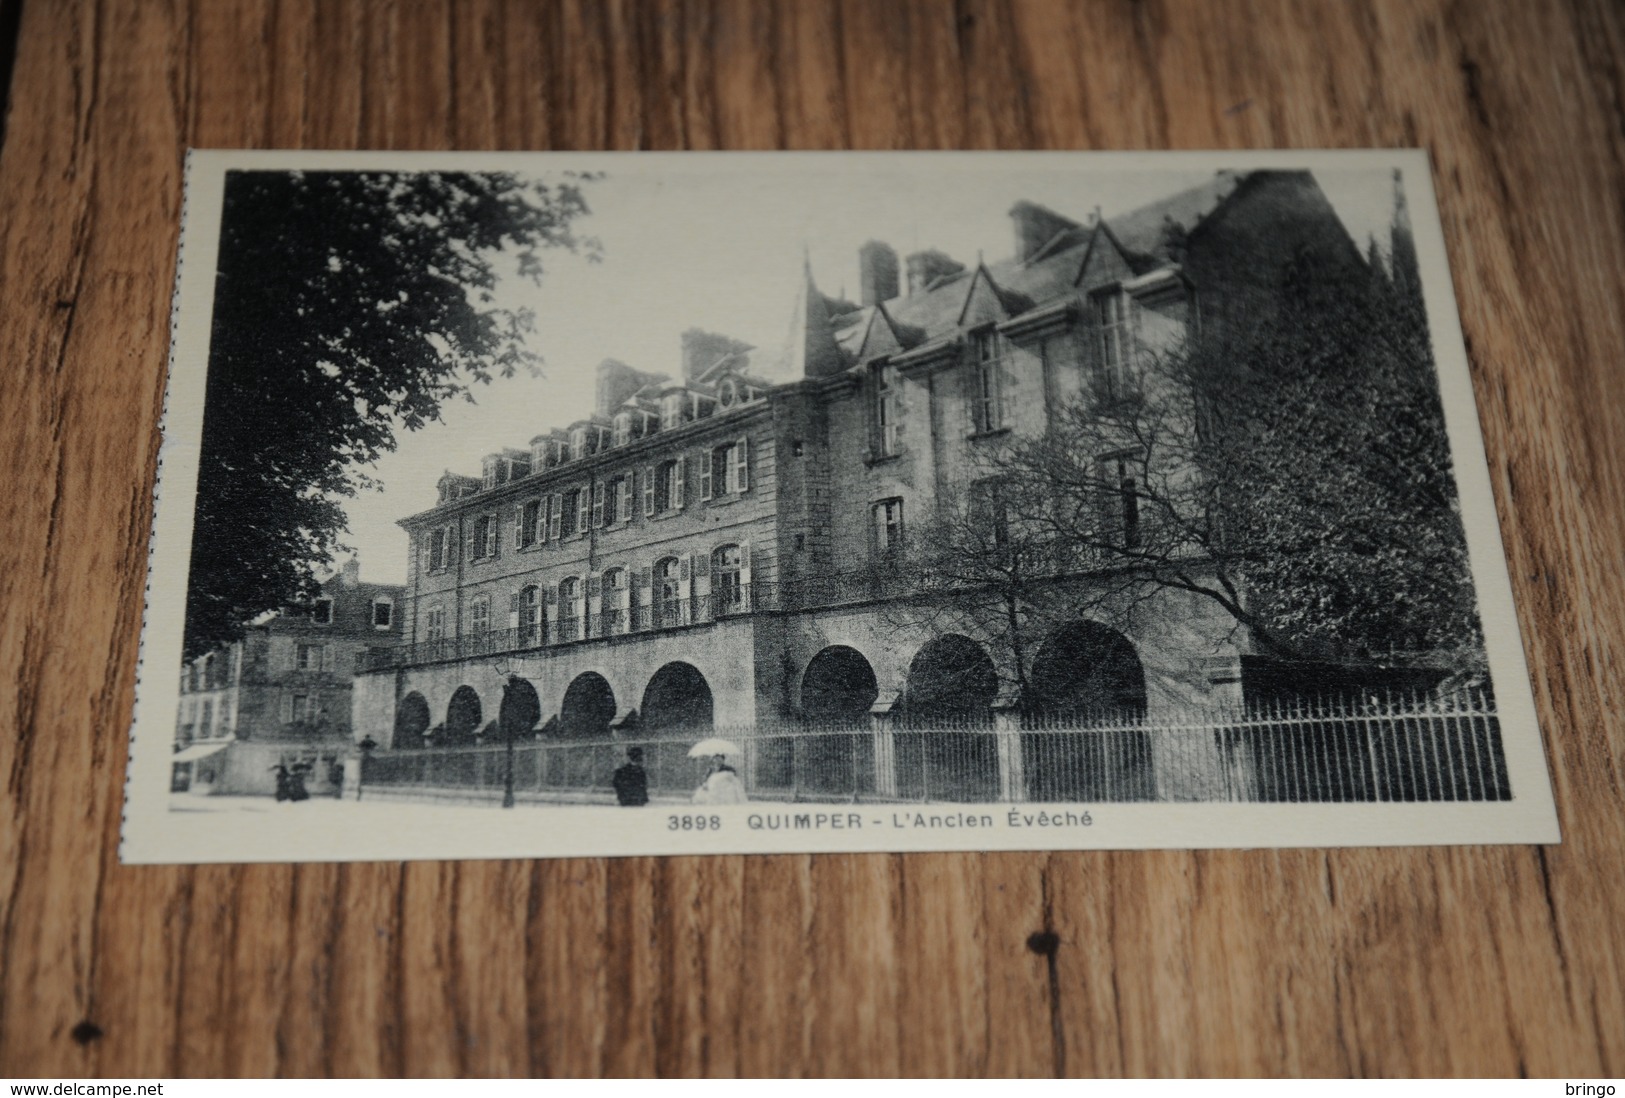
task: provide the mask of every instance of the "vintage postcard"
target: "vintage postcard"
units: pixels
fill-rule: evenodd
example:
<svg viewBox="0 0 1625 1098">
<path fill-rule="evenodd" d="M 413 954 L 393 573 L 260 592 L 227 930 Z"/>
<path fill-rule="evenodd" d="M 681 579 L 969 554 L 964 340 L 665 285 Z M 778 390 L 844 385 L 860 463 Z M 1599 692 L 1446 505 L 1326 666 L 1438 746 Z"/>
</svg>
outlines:
<svg viewBox="0 0 1625 1098">
<path fill-rule="evenodd" d="M 127 862 L 219 862 L 727 853 L 1557 842 L 1556 818 L 1511 598 L 1426 154 L 1392 151 L 1270 153 L 578 154 L 194 152 L 189 160 L 170 376 L 122 851 Z"/>
</svg>

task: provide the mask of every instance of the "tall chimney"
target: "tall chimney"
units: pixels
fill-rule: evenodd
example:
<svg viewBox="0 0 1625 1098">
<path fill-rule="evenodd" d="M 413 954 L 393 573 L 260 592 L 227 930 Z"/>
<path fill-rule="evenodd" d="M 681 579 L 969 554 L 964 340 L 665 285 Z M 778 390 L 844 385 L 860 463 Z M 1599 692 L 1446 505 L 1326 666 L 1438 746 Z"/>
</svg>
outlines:
<svg viewBox="0 0 1625 1098">
<path fill-rule="evenodd" d="M 883 242 L 870 240 L 859 249 L 860 276 L 860 305 L 871 306 L 897 297 L 900 291 L 898 256 L 892 248 Z"/>
<path fill-rule="evenodd" d="M 1016 260 L 1024 262 L 1031 258 L 1045 245 L 1065 230 L 1081 228 L 1078 223 L 1040 205 L 1023 200 L 1016 203 L 1008 212 L 1013 224 Z"/>
<path fill-rule="evenodd" d="M 908 290 L 910 297 L 924 292 L 933 282 L 942 277 L 959 273 L 965 269 L 963 265 L 940 251 L 933 249 L 910 254 L 906 261 L 908 277 Z"/>
</svg>

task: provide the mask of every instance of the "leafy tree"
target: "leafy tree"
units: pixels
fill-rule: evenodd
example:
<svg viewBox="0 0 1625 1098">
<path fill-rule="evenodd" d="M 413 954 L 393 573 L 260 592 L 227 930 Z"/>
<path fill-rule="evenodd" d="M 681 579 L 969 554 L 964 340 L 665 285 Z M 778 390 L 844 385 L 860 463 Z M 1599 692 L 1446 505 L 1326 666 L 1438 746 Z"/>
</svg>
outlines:
<svg viewBox="0 0 1625 1098">
<path fill-rule="evenodd" d="M 535 320 L 528 311 L 500 307 L 494 295 L 501 262 L 539 283 L 542 251 L 553 247 L 597 257 L 597 242 L 576 236 L 576 222 L 588 212 L 581 175 L 548 184 L 507 172 L 231 172 L 226 182 L 201 449 L 185 645 L 189 657 L 236 636 L 244 620 L 314 596 L 317 574 L 341 548 L 347 521 L 341 500 L 375 484 L 358 471 L 395 447 L 398 430 L 415 430 L 437 419 L 448 398 L 472 398 L 471 386 L 538 366 L 526 342 Z"/>
<path fill-rule="evenodd" d="M 1441 409 L 1421 307 L 1383 280 L 1351 281 L 1305 262 L 1290 265 L 1269 305 L 1232 303 L 1223 318 L 1173 348 L 1141 352 L 1139 381 L 1129 393 L 1097 394 L 1066 409 L 1049 435 L 1019 444 L 997 462 L 1026 508 L 1022 520 L 1068 548 L 1069 568 L 1093 572 L 1089 609 L 1098 611 L 1147 592 L 1170 588 L 1206 597 L 1247 630 L 1259 651 L 1282 659 L 1350 658 L 1398 651 L 1444 653 L 1481 665 L 1480 634 Z"/>
</svg>

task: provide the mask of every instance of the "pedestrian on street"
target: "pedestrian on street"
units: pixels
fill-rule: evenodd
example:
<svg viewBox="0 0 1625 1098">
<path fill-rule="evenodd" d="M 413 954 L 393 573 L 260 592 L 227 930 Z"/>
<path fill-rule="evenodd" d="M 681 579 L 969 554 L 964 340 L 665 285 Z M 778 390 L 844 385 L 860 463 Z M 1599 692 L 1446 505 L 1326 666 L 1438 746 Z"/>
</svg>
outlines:
<svg viewBox="0 0 1625 1098">
<path fill-rule="evenodd" d="M 627 752 L 628 761 L 614 772 L 612 782 L 620 806 L 643 806 L 648 804 L 647 774 L 642 764 L 644 753 L 641 747 L 632 747 Z"/>
<path fill-rule="evenodd" d="M 748 798 L 745 786 L 735 769 L 728 764 L 726 755 L 718 754 L 712 757 L 711 769 L 706 779 L 695 792 L 692 799 L 693 803 L 712 805 L 746 803 Z"/>
</svg>

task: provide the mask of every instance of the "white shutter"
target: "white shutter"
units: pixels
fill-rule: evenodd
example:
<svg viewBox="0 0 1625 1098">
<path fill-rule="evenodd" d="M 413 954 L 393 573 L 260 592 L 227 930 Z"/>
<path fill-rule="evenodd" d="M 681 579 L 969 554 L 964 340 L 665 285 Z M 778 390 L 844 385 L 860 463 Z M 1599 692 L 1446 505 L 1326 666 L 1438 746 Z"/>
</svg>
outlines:
<svg viewBox="0 0 1625 1098">
<path fill-rule="evenodd" d="M 675 474 L 672 492 L 673 496 L 672 509 L 679 510 L 684 506 L 686 466 L 686 452 L 678 454 L 675 460 Z"/>
<path fill-rule="evenodd" d="M 556 630 L 557 608 L 558 603 L 557 594 L 557 588 L 550 584 L 544 587 L 545 597 L 545 607 L 542 628 L 542 638 L 544 643 L 557 637 L 549 637 L 549 632 Z"/>
<path fill-rule="evenodd" d="M 477 559 L 480 547 L 476 540 L 479 529 L 479 524 L 476 520 L 468 523 L 467 528 L 467 559 L 472 560 Z"/>
<path fill-rule="evenodd" d="M 632 474 L 629 472 L 616 480 L 616 499 L 615 504 L 616 521 L 623 524 L 631 522 L 632 512 Z"/>
<path fill-rule="evenodd" d="M 518 503 L 515 508 L 514 515 L 514 529 L 513 548 L 517 550 L 524 547 L 524 530 L 525 524 L 523 503 Z"/>
<path fill-rule="evenodd" d="M 493 557 L 498 555 L 500 543 L 499 533 L 500 527 L 500 517 L 498 512 L 493 512 L 486 516 L 487 523 L 486 530 L 486 556 Z"/>
<path fill-rule="evenodd" d="M 739 548 L 740 558 L 741 609 L 748 611 L 752 608 L 753 602 L 752 582 L 751 577 L 752 552 L 750 542 L 740 542 Z"/>
<path fill-rule="evenodd" d="M 518 592 L 510 593 L 508 620 L 508 628 L 511 630 L 517 630 L 519 626 L 519 618 L 520 596 Z"/>
<path fill-rule="evenodd" d="M 421 570 L 426 573 L 432 570 L 432 550 L 433 532 L 429 532 L 421 536 L 420 546 L 421 562 Z"/>
<path fill-rule="evenodd" d="M 549 497 L 549 516 L 548 520 L 549 532 L 552 539 L 556 540 L 560 539 L 562 528 L 562 508 L 563 500 L 561 494 L 554 494 Z"/>
<path fill-rule="evenodd" d="M 601 577 L 596 571 L 588 574 L 586 585 L 587 611 L 587 619 L 583 627 L 583 637 L 594 635 L 588 627 L 596 622 L 600 636 L 604 633 L 602 621 L 602 590 Z"/>
<path fill-rule="evenodd" d="M 592 486 L 592 528 L 602 528 L 605 524 L 605 484 L 601 481 L 595 481 Z"/>
<path fill-rule="evenodd" d="M 584 485 L 577 490 L 576 532 L 584 535 L 589 528 L 590 511 L 592 491 L 590 485 Z"/>
<path fill-rule="evenodd" d="M 655 512 L 655 484 L 656 466 L 646 466 L 643 472 L 643 509 L 645 517 L 652 517 Z"/>
<path fill-rule="evenodd" d="M 695 552 L 693 560 L 693 588 L 696 612 L 695 621 L 711 621 L 714 616 L 710 598 L 712 591 L 712 558 L 706 554 Z"/>
<path fill-rule="evenodd" d="M 733 490 L 742 493 L 748 491 L 750 487 L 749 452 L 749 436 L 741 436 L 734 451 Z"/>
<path fill-rule="evenodd" d="M 713 451 L 707 446 L 700 451 L 700 500 L 705 501 L 712 499 Z"/>
<path fill-rule="evenodd" d="M 693 620 L 692 586 L 693 578 L 693 555 L 683 555 L 678 560 L 678 580 L 679 622 L 685 624 Z"/>
</svg>

